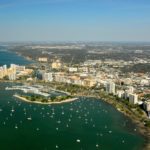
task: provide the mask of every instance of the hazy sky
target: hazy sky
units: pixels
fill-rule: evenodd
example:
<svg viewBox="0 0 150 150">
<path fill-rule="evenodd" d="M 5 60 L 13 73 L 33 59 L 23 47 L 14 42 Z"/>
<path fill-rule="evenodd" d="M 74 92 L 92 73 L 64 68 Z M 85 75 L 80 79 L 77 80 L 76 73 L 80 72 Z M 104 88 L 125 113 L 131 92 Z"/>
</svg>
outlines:
<svg viewBox="0 0 150 150">
<path fill-rule="evenodd" d="M 0 0 L 0 41 L 67 41 L 88 41 L 150 41 L 150 0 Z"/>
</svg>

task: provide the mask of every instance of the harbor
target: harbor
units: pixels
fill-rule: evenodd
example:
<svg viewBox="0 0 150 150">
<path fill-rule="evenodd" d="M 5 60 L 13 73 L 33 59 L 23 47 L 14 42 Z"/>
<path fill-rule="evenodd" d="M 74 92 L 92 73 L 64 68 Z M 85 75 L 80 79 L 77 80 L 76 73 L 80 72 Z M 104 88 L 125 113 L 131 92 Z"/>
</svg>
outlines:
<svg viewBox="0 0 150 150">
<path fill-rule="evenodd" d="M 0 86 L 2 90 L 0 91 L 1 99 L 0 115 L 1 115 L 0 121 L 1 133 L 0 139 L 4 138 L 7 134 L 7 144 L 2 142 L 1 147 L 3 149 L 9 149 L 7 145 L 12 143 L 12 149 L 20 149 L 24 150 L 29 149 L 36 149 L 41 150 L 45 148 L 50 149 L 67 149 L 68 147 L 73 150 L 86 149 L 86 150 L 97 149 L 113 149 L 118 150 L 121 148 L 122 150 L 131 149 L 129 148 L 141 149 L 144 143 L 143 139 L 136 130 L 136 126 L 126 117 L 117 111 L 110 105 L 107 104 L 99 99 L 84 97 L 79 97 L 77 100 L 70 102 L 58 104 L 52 104 L 44 105 L 26 102 L 15 97 L 13 95 L 15 91 L 10 90 L 5 90 L 5 87 L 9 87 L 7 83 L 2 83 Z M 20 134 L 24 135 L 24 139 L 20 138 Z M 15 141 L 19 141 L 17 145 L 13 144 Z M 30 143 L 31 138 L 32 136 L 32 146 Z M 42 139 L 44 135 L 45 139 Z M 109 145 L 107 144 L 109 139 Z M 16 135 L 14 138 L 14 134 Z"/>
</svg>

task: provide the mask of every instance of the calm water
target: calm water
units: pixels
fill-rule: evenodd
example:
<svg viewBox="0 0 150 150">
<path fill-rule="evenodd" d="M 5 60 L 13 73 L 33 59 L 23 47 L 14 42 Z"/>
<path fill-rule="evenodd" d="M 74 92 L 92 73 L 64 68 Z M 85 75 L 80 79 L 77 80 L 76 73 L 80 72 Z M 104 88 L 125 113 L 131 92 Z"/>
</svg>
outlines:
<svg viewBox="0 0 150 150">
<path fill-rule="evenodd" d="M 17 56 L 15 53 L 9 52 L 8 51 L 4 49 L 0 49 L 0 66 L 5 65 L 5 64 L 9 66 L 11 63 L 14 64 L 22 65 L 26 65 L 30 63 L 29 61 L 28 61 L 24 58 L 20 56 Z"/>
<path fill-rule="evenodd" d="M 118 112 L 111 106 L 99 100 L 88 98 L 79 98 L 79 100 L 67 104 L 55 105 L 48 105 L 30 104 L 16 99 L 12 96 L 16 91 L 6 91 L 4 87 L 12 85 L 9 83 L 0 83 L 0 149 L 5 150 L 53 150 L 57 149 L 64 150 L 98 150 L 96 149 L 105 150 L 140 150 L 144 142 L 143 138 L 136 133 L 134 125 L 128 119 Z M 17 64 L 22 63 L 22 59 L 18 58 L 18 56 L 13 55 L 14 59 L 16 56 L 18 60 L 21 60 Z M 0 55 L 0 61 L 2 64 L 1 57 L 1 52 Z"/>
</svg>

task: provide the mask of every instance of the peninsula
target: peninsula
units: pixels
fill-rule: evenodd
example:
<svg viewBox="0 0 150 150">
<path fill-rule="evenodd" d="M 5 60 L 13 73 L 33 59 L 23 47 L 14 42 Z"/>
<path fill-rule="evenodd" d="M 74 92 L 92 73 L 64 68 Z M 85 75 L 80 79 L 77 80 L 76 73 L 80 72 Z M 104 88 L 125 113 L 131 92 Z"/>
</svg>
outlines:
<svg viewBox="0 0 150 150">
<path fill-rule="evenodd" d="M 49 104 L 59 104 L 71 102 L 76 100 L 79 98 L 75 98 L 74 96 L 74 98 L 71 96 L 59 96 L 54 98 L 48 99 L 47 99 L 43 97 L 37 96 L 31 95 L 33 96 L 20 95 L 17 94 L 13 95 L 14 97 L 29 103 L 42 104 L 48 105 Z"/>
</svg>

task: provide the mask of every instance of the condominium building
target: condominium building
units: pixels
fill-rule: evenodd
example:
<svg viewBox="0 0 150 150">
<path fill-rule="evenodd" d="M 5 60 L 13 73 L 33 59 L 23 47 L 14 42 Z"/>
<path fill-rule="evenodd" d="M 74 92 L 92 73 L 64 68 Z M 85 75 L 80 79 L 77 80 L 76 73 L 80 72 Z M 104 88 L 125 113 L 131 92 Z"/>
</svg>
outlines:
<svg viewBox="0 0 150 150">
<path fill-rule="evenodd" d="M 111 82 L 110 82 L 106 84 L 106 92 L 110 94 L 115 94 L 115 83 Z"/>
<path fill-rule="evenodd" d="M 138 102 L 138 95 L 136 94 L 129 94 L 129 103 L 132 104 L 137 104 Z"/>
<path fill-rule="evenodd" d="M 148 112 L 150 112 L 150 100 L 148 100 L 144 102 L 144 109 Z"/>
</svg>

